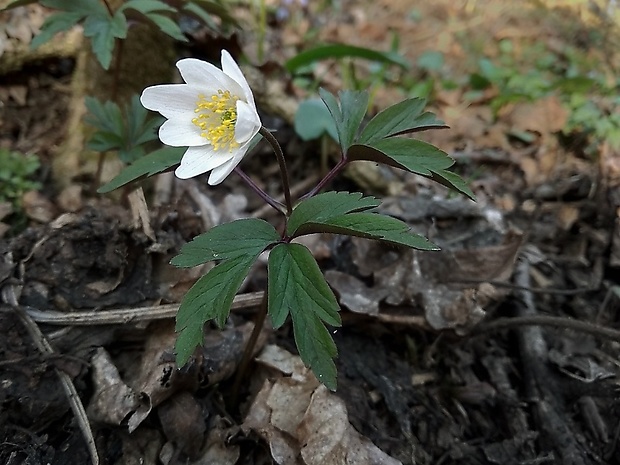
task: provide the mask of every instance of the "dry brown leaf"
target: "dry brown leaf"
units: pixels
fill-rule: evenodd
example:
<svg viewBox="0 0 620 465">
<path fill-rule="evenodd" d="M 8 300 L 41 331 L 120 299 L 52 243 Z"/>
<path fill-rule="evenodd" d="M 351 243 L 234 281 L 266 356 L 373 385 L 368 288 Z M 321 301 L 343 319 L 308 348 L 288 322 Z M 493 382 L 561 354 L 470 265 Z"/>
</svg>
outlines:
<svg viewBox="0 0 620 465">
<path fill-rule="evenodd" d="M 346 307 L 352 312 L 371 315 L 377 315 L 379 312 L 379 303 L 387 294 L 389 290 L 382 288 L 371 288 L 367 286 L 360 280 L 349 274 L 334 270 L 329 270 L 325 272 L 325 278 L 333 289 L 337 292 L 340 304 Z"/>
<path fill-rule="evenodd" d="M 128 422 L 129 432 L 133 432 L 146 418 L 150 414 L 151 410 L 175 393 L 187 380 L 177 368 L 175 363 L 173 349 L 176 336 L 173 323 L 169 322 L 153 326 L 149 333 L 142 358 L 141 365 L 136 371 L 136 378 L 128 381 L 140 395 L 142 403 L 130 418 Z"/>
<path fill-rule="evenodd" d="M 400 463 L 384 453 L 367 439 L 359 434 L 349 423 L 346 407 L 343 401 L 317 382 L 315 378 L 299 358 L 276 346 L 267 346 L 258 359 L 259 362 L 273 369 L 280 369 L 288 377 L 280 377 L 274 381 L 266 380 L 251 406 L 242 426 L 244 432 L 255 431 L 269 443 L 271 454 L 276 463 L 283 465 L 303 464 L 308 465 L 380 464 L 395 465 Z"/>
<path fill-rule="evenodd" d="M 71 184 L 65 188 L 61 191 L 57 198 L 57 203 L 62 210 L 66 212 L 76 212 L 80 210 L 83 206 L 82 191 L 82 186 L 75 184 Z"/>
<path fill-rule="evenodd" d="M 224 419 L 216 416 L 215 420 L 211 426 L 207 437 L 206 444 L 201 454 L 201 457 L 189 463 L 188 465 L 235 465 L 240 455 L 240 449 L 238 445 L 228 445 L 228 438 L 238 430 L 238 427 L 229 427 Z"/>
<path fill-rule="evenodd" d="M 127 415 L 138 407 L 139 403 L 135 392 L 123 382 L 117 369 L 107 352 L 100 346 L 91 359 L 94 393 L 88 408 L 88 415 L 91 420 L 107 424 L 120 425 Z"/>
<path fill-rule="evenodd" d="M 520 103 L 508 108 L 506 112 L 500 112 L 502 119 L 506 121 L 513 130 L 535 132 L 544 136 L 564 129 L 569 114 L 557 96 L 552 95 L 532 102 Z"/>
<path fill-rule="evenodd" d="M 25 193 L 22 197 L 22 206 L 27 216 L 32 219 L 41 223 L 49 223 L 56 215 L 55 207 L 47 198 L 37 191 L 33 190 Z"/>
<path fill-rule="evenodd" d="M 357 432 L 349 422 L 347 411 L 344 401 L 332 393 L 321 384 L 313 394 L 310 404 L 298 429 L 298 440 L 304 445 L 301 450 L 301 455 L 306 465 L 342 465 L 346 464 L 365 465 L 394 465 L 401 464 L 401 462 L 387 455 L 366 438 Z"/>
</svg>

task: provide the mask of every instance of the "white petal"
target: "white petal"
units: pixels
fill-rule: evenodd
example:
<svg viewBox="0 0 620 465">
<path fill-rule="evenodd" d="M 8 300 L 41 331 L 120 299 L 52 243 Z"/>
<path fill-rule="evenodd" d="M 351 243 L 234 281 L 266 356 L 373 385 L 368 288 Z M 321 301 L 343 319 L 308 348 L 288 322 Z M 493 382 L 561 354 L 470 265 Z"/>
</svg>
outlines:
<svg viewBox="0 0 620 465">
<path fill-rule="evenodd" d="M 197 147 L 189 147 L 182 158 L 180 166 L 175 171 L 175 175 L 181 179 L 186 179 L 194 177 L 209 171 L 220 166 L 228 161 L 234 156 L 234 152 L 232 153 L 225 151 L 216 151 L 209 145 Z"/>
<path fill-rule="evenodd" d="M 209 141 L 205 138 L 200 136 L 201 130 L 197 126 L 193 124 L 189 118 L 176 118 L 165 121 L 159 130 L 159 138 L 164 144 L 177 147 L 182 146 L 199 146 L 209 144 Z"/>
<path fill-rule="evenodd" d="M 230 54 L 226 50 L 222 50 L 221 62 L 222 64 L 222 69 L 224 73 L 234 79 L 243 90 L 243 94 L 247 102 L 255 109 L 256 107 L 251 89 L 245 77 L 237 64 Z"/>
<path fill-rule="evenodd" d="M 143 106 L 150 110 L 157 111 L 167 118 L 186 118 L 188 114 L 190 122 L 194 115 L 194 111 L 200 93 L 208 94 L 210 90 L 197 89 L 196 87 L 183 84 L 171 84 L 154 86 L 144 89 L 140 99 Z"/>
<path fill-rule="evenodd" d="M 236 109 L 237 111 L 237 121 L 235 125 L 235 139 L 239 144 L 243 144 L 251 139 L 259 130 L 261 126 L 261 121 L 255 109 L 245 102 L 241 101 L 237 101 Z"/>
<path fill-rule="evenodd" d="M 234 157 L 216 168 L 214 168 L 209 177 L 208 182 L 209 185 L 216 185 L 221 183 L 235 168 L 241 161 L 245 155 L 248 149 L 248 145 L 247 144 L 238 148 L 234 153 L 235 153 Z"/>
<path fill-rule="evenodd" d="M 176 65 L 180 72 L 183 78 L 188 84 L 202 88 L 215 89 L 215 92 L 209 90 L 208 95 L 216 94 L 218 90 L 229 90 L 233 95 L 244 96 L 244 91 L 240 85 L 233 78 L 228 76 L 221 70 L 215 66 L 207 62 L 197 59 L 189 58 L 178 61 Z M 207 94 L 206 90 L 204 93 Z"/>
</svg>

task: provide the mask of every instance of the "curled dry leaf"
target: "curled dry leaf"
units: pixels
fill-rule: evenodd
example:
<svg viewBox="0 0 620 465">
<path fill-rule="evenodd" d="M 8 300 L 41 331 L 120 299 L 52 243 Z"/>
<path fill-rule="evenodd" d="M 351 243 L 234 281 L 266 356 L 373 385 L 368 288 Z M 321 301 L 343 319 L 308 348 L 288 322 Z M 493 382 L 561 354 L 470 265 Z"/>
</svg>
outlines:
<svg viewBox="0 0 620 465">
<path fill-rule="evenodd" d="M 332 272 L 330 282 L 340 294 L 341 303 L 354 311 L 364 311 L 371 314 L 382 300 L 391 305 L 421 305 L 425 312 L 426 321 L 435 329 L 451 329 L 464 333 L 480 321 L 489 304 L 505 294 L 505 290 L 491 286 L 486 282 L 507 280 L 511 276 L 517 254 L 522 242 L 522 234 L 515 231 L 505 231 L 502 214 L 496 210 L 471 207 L 471 202 L 430 200 L 423 207 L 430 217 L 442 219 L 442 229 L 435 231 L 432 240 L 443 249 L 438 252 L 423 252 L 399 249 L 363 239 L 352 238 L 353 245 L 351 259 L 361 275 L 372 277 L 373 283 L 371 287 L 353 277 L 347 280 Z M 401 217 L 410 218 L 414 224 L 425 221 L 420 216 L 408 213 L 420 211 L 405 201 L 399 206 L 395 201 L 389 204 L 390 213 Z M 467 217 L 458 214 L 467 211 Z"/>
<path fill-rule="evenodd" d="M 371 465 L 371 464 L 396 465 L 401 463 L 380 450 L 366 438 L 358 433 L 349 422 L 346 406 L 342 400 L 316 381 L 299 357 L 295 356 L 276 346 L 267 346 L 257 360 L 262 364 L 276 370 L 287 376 L 278 378 L 274 381 L 266 380 L 252 404 L 242 426 L 244 432 L 254 431 L 269 443 L 271 454 L 277 464 L 331 465 L 348 464 Z"/>
<path fill-rule="evenodd" d="M 301 452 L 303 460 L 306 465 L 336 465 L 345 464 L 368 465 L 394 465 L 401 464 L 401 462 L 388 456 L 376 446 L 367 438 L 358 433 L 348 421 L 347 411 L 344 401 L 329 391 L 321 384 L 314 393 L 303 419 L 298 428 L 298 439 L 303 446 Z"/>
<path fill-rule="evenodd" d="M 139 403 L 135 392 L 123 382 L 116 367 L 105 349 L 99 347 L 93 356 L 91 361 L 93 376 L 94 393 L 87 412 L 90 419 L 102 423 L 114 425 L 120 425 L 124 418 L 138 407 Z"/>
<path fill-rule="evenodd" d="M 176 336 L 173 324 L 168 322 L 153 327 L 147 340 L 140 367 L 137 371 L 137 377 L 130 381 L 136 391 L 139 392 L 141 403 L 130 418 L 128 422 L 129 432 L 133 432 L 146 418 L 150 413 L 152 409 L 164 401 L 181 388 L 192 384 L 192 375 L 181 371 L 177 369 L 174 359 L 173 349 Z"/>
<path fill-rule="evenodd" d="M 377 315 L 379 312 L 379 302 L 390 292 L 384 288 L 372 288 L 367 286 L 360 280 L 349 274 L 334 270 L 328 270 L 325 274 L 326 279 L 330 285 L 338 294 L 340 304 L 344 306 L 353 312 L 371 315 Z"/>
<path fill-rule="evenodd" d="M 238 426 L 229 426 L 227 422 L 221 417 L 216 417 L 210 427 L 205 446 L 203 449 L 199 458 L 189 463 L 189 465 L 235 465 L 240 455 L 240 449 L 238 445 L 229 445 L 227 439 L 238 432 Z"/>
</svg>

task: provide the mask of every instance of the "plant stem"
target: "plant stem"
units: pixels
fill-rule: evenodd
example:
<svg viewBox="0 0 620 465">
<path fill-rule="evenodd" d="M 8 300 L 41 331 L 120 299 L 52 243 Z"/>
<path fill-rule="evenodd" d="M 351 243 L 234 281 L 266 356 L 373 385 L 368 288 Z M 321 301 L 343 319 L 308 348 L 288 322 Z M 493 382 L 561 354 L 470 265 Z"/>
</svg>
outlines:
<svg viewBox="0 0 620 465">
<path fill-rule="evenodd" d="M 287 212 L 286 216 L 289 217 L 293 212 L 289 181 L 289 176 L 284 155 L 281 146 L 271 132 L 264 127 L 261 127 L 259 131 L 262 136 L 267 140 L 272 147 L 277 157 L 280 169 L 283 188 L 286 207 Z"/>
<path fill-rule="evenodd" d="M 262 299 L 259 310 L 256 316 L 253 330 L 247 343 L 240 363 L 237 371 L 232 390 L 231 401 L 232 405 L 237 405 L 241 386 L 241 384 L 246 374 L 248 366 L 251 360 L 259 336 L 262 330 L 268 311 L 268 293 L 265 292 Z"/>
<path fill-rule="evenodd" d="M 303 199 L 309 198 L 315 195 L 328 183 L 347 165 L 348 161 L 347 157 L 343 157 L 325 176 L 313 189 L 301 197 L 300 200 L 305 200 Z"/>
<path fill-rule="evenodd" d="M 284 204 L 283 204 L 272 197 L 268 194 L 256 184 L 254 182 L 249 176 L 238 167 L 237 166 L 234 170 L 237 175 L 241 177 L 241 178 L 258 196 L 275 209 L 280 213 L 284 215 Z"/>
</svg>

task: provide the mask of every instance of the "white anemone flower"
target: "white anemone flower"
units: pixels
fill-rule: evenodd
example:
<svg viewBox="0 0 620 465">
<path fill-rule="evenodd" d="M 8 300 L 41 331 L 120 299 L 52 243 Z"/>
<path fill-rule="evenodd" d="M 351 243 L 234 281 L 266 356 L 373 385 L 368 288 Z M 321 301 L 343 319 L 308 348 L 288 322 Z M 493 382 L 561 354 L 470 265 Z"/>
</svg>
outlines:
<svg viewBox="0 0 620 465">
<path fill-rule="evenodd" d="M 208 181 L 209 185 L 216 185 L 222 182 L 242 160 L 249 148 L 249 143 L 262 126 L 257 111 L 252 92 L 238 65 L 227 51 L 223 50 L 221 58 L 222 69 L 200 60 L 191 58 L 179 60 L 176 65 L 186 84 L 159 85 L 146 88 L 141 95 L 141 103 L 147 109 L 157 111 L 167 119 L 159 129 L 159 138 L 165 144 L 171 146 L 189 146 L 174 174 L 183 180 L 211 171 Z"/>
</svg>

